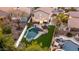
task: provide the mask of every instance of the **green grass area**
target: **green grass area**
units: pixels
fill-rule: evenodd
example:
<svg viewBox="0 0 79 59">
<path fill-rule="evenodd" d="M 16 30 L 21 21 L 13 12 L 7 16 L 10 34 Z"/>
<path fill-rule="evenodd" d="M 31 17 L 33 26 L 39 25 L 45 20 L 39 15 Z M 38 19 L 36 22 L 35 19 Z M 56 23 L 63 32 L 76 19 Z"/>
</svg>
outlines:
<svg viewBox="0 0 79 59">
<path fill-rule="evenodd" d="M 40 36 L 40 37 L 32 41 L 32 42 L 36 42 L 40 45 L 41 44 L 43 45 L 41 46 L 42 48 L 45 47 L 49 48 L 51 43 L 53 34 L 55 27 L 56 26 L 49 26 L 48 29 L 48 33 L 45 34 Z M 25 41 L 27 40 L 23 38 L 22 41 L 23 42 L 25 42 L 26 46 L 29 44 L 31 45 L 31 42 Z"/>
<path fill-rule="evenodd" d="M 48 29 L 48 33 L 41 36 L 37 39 L 34 41 L 37 41 L 39 44 L 42 43 L 42 47 L 48 47 L 49 49 L 51 42 L 52 38 L 55 26 L 49 26 Z"/>
</svg>

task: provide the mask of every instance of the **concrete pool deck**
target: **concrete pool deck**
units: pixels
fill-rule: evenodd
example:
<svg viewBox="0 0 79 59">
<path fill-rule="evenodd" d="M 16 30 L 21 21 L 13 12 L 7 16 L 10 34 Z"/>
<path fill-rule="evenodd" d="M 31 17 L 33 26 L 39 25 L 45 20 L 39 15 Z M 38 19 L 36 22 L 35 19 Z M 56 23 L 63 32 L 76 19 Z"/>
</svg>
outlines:
<svg viewBox="0 0 79 59">
<path fill-rule="evenodd" d="M 69 40 L 78 45 L 79 45 L 79 41 L 78 41 L 73 37 L 67 37 L 63 35 L 62 36 L 56 37 L 53 39 L 60 38 L 64 38 L 62 39 L 66 41 Z"/>
<path fill-rule="evenodd" d="M 36 39 L 42 35 L 48 33 L 48 30 L 44 30 L 38 27 L 32 27 L 30 28 L 26 31 L 26 34 L 24 34 L 24 38 L 26 38 L 26 40 L 29 42 Z M 30 31 L 30 30 L 32 30 Z M 29 34 L 30 33 L 30 35 Z M 33 33 L 35 33 L 33 34 Z M 31 34 L 32 34 L 32 35 Z M 28 36 L 29 35 L 29 36 Z M 33 35 L 33 36 L 32 36 Z M 30 36 L 30 37 L 29 36 Z"/>
<path fill-rule="evenodd" d="M 78 51 L 79 43 L 79 41 L 76 40 L 75 37 L 69 37 L 62 35 L 58 36 L 57 36 L 52 39 L 54 39 L 52 44 L 51 47 L 51 51 L 58 51 L 57 50 L 58 49 L 62 49 L 68 51 Z M 58 39 L 63 40 L 59 42 L 55 39 Z M 63 46 L 63 48 L 60 47 Z M 62 43 L 63 43 L 63 44 L 62 45 Z M 55 46 L 56 46 L 56 47 L 55 48 Z M 58 48 L 59 47 L 61 48 Z M 72 48 L 73 48 L 73 49 L 72 50 Z M 55 49 L 55 50 L 54 50 L 54 49 Z"/>
<path fill-rule="evenodd" d="M 24 29 L 19 38 L 16 42 L 15 45 L 16 49 L 18 47 L 24 35 L 26 30 L 27 30 L 27 24 Z"/>
</svg>

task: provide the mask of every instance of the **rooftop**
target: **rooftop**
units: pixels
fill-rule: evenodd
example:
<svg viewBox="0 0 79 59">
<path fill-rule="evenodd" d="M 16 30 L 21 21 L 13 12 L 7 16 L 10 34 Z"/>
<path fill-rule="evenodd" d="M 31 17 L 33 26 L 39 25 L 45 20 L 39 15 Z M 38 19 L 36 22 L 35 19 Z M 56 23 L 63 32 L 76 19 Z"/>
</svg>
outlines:
<svg viewBox="0 0 79 59">
<path fill-rule="evenodd" d="M 79 11 L 72 11 L 68 13 L 71 17 L 74 17 L 79 18 Z"/>
<path fill-rule="evenodd" d="M 68 27 L 73 28 L 79 28 L 79 18 L 69 18 L 68 23 Z"/>
<path fill-rule="evenodd" d="M 53 8 L 49 7 L 42 7 L 37 9 L 33 12 L 41 11 L 47 13 L 47 14 L 51 14 L 53 10 Z"/>
<path fill-rule="evenodd" d="M 9 14 L 1 10 L 0 11 L 0 17 L 3 16 L 4 16 L 4 17 L 8 15 Z"/>
</svg>

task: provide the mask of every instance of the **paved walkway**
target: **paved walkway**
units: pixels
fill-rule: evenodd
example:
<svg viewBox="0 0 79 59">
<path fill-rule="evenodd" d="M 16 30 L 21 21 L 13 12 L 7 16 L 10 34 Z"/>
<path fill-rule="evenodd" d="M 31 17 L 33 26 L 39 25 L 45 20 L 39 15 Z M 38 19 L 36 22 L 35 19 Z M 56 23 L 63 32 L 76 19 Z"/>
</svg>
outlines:
<svg viewBox="0 0 79 59">
<path fill-rule="evenodd" d="M 16 41 L 15 45 L 16 49 L 19 45 L 27 29 L 27 24 L 25 27 L 18 40 Z"/>
</svg>

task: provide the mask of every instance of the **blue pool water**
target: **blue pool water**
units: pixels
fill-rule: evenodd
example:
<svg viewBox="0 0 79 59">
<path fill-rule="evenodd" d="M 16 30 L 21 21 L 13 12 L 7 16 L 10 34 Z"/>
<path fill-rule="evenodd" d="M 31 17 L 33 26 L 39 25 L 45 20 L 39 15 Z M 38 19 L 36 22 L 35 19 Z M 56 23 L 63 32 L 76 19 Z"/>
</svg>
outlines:
<svg viewBox="0 0 79 59">
<path fill-rule="evenodd" d="M 27 35 L 27 38 L 30 39 L 34 38 L 38 33 L 39 32 L 35 31 L 37 29 L 33 28 L 30 30 L 29 31 Z"/>
<path fill-rule="evenodd" d="M 38 27 L 34 27 L 32 28 L 27 30 L 27 31 L 24 36 L 26 37 L 28 41 L 31 41 L 38 33 L 41 29 L 37 28 Z"/>
<path fill-rule="evenodd" d="M 64 50 L 67 51 L 78 51 L 79 50 L 79 46 L 71 41 L 65 41 L 63 47 Z"/>
</svg>

